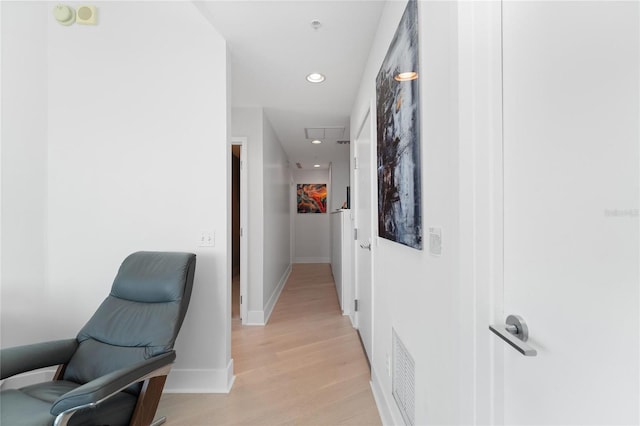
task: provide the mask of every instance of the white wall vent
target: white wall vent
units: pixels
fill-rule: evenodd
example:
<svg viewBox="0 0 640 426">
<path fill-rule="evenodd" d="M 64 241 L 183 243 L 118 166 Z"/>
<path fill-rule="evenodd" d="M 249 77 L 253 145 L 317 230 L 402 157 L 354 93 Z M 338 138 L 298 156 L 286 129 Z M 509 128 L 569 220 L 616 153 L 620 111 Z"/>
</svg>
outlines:
<svg viewBox="0 0 640 426">
<path fill-rule="evenodd" d="M 412 426 L 415 425 L 415 365 L 413 359 L 402 342 L 392 328 L 392 343 L 393 347 L 392 368 L 392 394 L 401 413 L 406 425 Z"/>
<path fill-rule="evenodd" d="M 327 139 L 343 139 L 345 131 L 345 127 L 335 126 L 337 127 L 323 127 L 309 128 L 305 128 L 305 133 L 306 139 L 318 139 L 322 140 Z"/>
</svg>

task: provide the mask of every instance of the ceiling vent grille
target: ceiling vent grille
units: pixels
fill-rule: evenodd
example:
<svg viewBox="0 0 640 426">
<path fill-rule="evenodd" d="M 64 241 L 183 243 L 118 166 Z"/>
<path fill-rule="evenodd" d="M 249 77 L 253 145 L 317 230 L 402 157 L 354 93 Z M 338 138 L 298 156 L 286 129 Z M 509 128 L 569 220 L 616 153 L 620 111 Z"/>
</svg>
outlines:
<svg viewBox="0 0 640 426">
<path fill-rule="evenodd" d="M 342 145 L 350 144 L 350 141 L 348 140 L 339 140 L 338 139 L 337 144 Z"/>
<path fill-rule="evenodd" d="M 319 127 L 315 128 L 305 128 L 305 133 L 306 139 L 317 139 L 321 140 L 330 139 L 340 139 L 344 137 L 345 127 Z"/>
<path fill-rule="evenodd" d="M 393 341 L 392 376 L 392 394 L 402 415 L 406 425 L 411 426 L 415 425 L 415 365 L 413 359 L 402 342 L 399 338 L 394 330 L 392 330 Z"/>
</svg>

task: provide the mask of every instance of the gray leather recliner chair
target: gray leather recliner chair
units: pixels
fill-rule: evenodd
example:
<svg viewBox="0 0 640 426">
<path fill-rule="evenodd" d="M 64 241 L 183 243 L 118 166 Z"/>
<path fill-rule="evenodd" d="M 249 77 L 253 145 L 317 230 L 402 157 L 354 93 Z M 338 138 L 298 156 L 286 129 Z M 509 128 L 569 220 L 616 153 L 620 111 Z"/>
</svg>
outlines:
<svg viewBox="0 0 640 426">
<path fill-rule="evenodd" d="M 127 257 L 122 264 L 115 279 L 110 293 L 75 339 L 55 341 L 4 349 L 0 353 L 0 378 L 4 379 L 20 373 L 60 364 L 53 381 L 0 392 L 0 424 L 9 426 L 30 425 L 151 425 L 153 420 L 167 375 L 176 356 L 173 346 L 185 316 L 190 299 L 197 256 L 191 253 L 137 252 Z"/>
</svg>

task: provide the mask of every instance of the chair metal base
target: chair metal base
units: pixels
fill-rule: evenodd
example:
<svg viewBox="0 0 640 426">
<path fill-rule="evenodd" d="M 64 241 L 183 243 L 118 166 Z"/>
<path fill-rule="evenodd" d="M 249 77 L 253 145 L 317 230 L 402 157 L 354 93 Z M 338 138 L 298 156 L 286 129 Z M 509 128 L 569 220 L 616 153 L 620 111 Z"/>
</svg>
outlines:
<svg viewBox="0 0 640 426">
<path fill-rule="evenodd" d="M 163 416 L 156 420 L 150 425 L 153 426 L 158 426 L 165 423 L 167 419 L 166 416 Z"/>
</svg>

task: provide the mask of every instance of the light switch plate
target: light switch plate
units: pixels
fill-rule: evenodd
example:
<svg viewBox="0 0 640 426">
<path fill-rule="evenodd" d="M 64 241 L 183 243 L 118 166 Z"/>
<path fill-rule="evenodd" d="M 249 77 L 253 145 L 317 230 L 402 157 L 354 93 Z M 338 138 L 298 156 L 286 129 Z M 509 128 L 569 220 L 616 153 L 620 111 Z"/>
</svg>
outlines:
<svg viewBox="0 0 640 426">
<path fill-rule="evenodd" d="M 429 253 L 435 256 L 440 256 L 442 253 L 442 228 L 430 227 L 429 230 Z"/>
<path fill-rule="evenodd" d="M 206 231 L 201 231 L 198 243 L 200 247 L 214 247 L 215 245 L 215 231 L 214 231 L 204 230 Z"/>
</svg>

